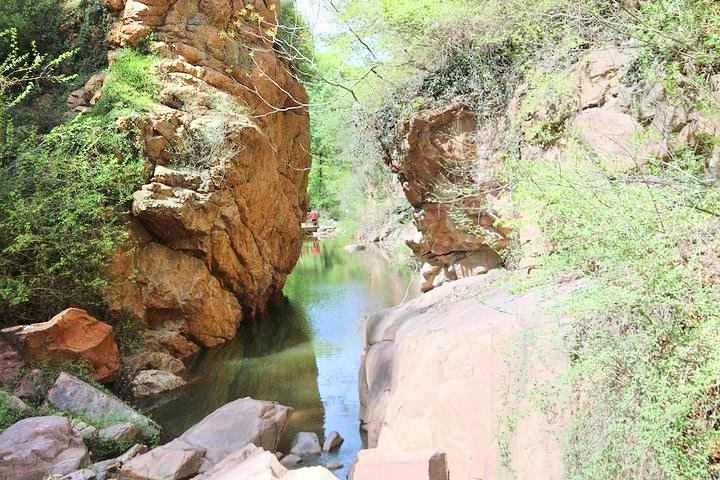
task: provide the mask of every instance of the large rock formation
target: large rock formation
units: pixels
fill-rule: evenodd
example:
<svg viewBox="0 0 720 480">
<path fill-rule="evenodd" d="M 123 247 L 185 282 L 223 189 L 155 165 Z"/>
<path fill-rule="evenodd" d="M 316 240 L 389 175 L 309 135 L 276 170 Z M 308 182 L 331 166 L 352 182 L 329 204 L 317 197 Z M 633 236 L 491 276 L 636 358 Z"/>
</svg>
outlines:
<svg viewBox="0 0 720 480">
<path fill-rule="evenodd" d="M 65 360 L 86 362 L 93 372 L 93 378 L 102 383 L 107 383 L 115 379 L 120 369 L 120 360 L 119 351 L 113 335 L 113 327 L 96 319 L 83 310 L 70 307 L 46 322 L 3 329 L 0 333 L 18 347 L 28 363 L 44 360 Z"/>
<path fill-rule="evenodd" d="M 108 0 L 107 4 L 119 17 L 109 36 L 117 46 L 134 46 L 152 36 L 151 48 L 160 58 L 156 68 L 162 85 L 158 103 L 142 122 L 150 173 L 148 183 L 134 194 L 129 241 L 108 270 L 112 286 L 107 296 L 113 310 L 131 312 L 155 328 L 169 322 L 183 324 L 182 332 L 204 346 L 216 346 L 234 337 L 241 318 L 263 311 L 269 298 L 279 290 L 299 257 L 303 235 L 299 227 L 307 206 L 307 177 L 310 161 L 307 98 L 291 67 L 273 51 L 273 30 L 280 7 L 279 0 Z"/>
<path fill-rule="evenodd" d="M 43 480 L 51 475 L 63 475 L 76 471 L 88 463 L 88 450 L 81 439 L 75 435 L 67 418 L 55 416 L 29 418 L 18 422 L 7 429 L 0 434 L 0 478 L 18 480 Z"/>
<path fill-rule="evenodd" d="M 380 448 L 367 463 L 367 472 L 377 471 L 383 462 L 398 463 L 393 468 L 420 468 L 412 462 L 404 465 L 401 459 L 418 451 L 436 450 L 446 454 L 451 478 L 455 480 L 481 478 L 562 479 L 562 455 L 557 435 L 561 431 L 563 418 L 548 407 L 546 411 L 535 406 L 534 399 L 541 397 L 552 403 L 542 389 L 567 367 L 569 360 L 562 343 L 562 325 L 559 320 L 541 312 L 555 300 L 572 292 L 572 285 L 552 287 L 552 301 L 544 298 L 551 292 L 535 289 L 521 295 L 508 294 L 499 281 L 501 274 L 490 274 L 444 285 L 400 307 L 383 311 L 369 318 L 366 327 L 366 349 L 361 370 L 361 416 L 371 446 Z"/>
<path fill-rule="evenodd" d="M 501 265 L 503 261 L 497 252 L 508 244 L 507 236 L 510 231 L 498 224 L 499 203 L 503 201 L 503 190 L 492 174 L 492 157 L 488 154 L 495 139 L 491 130 L 482 134 L 475 116 L 464 103 L 458 102 L 445 107 L 422 111 L 399 127 L 396 133 L 398 140 L 393 151 L 387 153 L 386 160 L 402 185 L 406 198 L 414 209 L 414 218 L 418 233 L 407 244 L 424 263 L 422 288 L 425 292 L 445 282 L 486 272 Z M 477 187 L 470 191 L 466 187 L 471 184 Z"/>
</svg>

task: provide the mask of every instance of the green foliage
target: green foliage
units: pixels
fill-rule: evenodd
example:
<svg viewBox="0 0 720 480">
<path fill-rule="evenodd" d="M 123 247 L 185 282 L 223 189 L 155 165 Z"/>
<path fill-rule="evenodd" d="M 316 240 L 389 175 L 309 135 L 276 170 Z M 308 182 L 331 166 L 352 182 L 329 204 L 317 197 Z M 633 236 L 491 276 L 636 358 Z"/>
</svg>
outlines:
<svg viewBox="0 0 720 480">
<path fill-rule="evenodd" d="M 10 398 L 10 394 L 0 390 L 0 432 L 18 421 L 29 416 L 31 412 L 18 409 L 13 403 Z"/>
<path fill-rule="evenodd" d="M 144 165 L 142 152 L 133 132 L 119 130 L 114 121 L 120 114 L 131 114 L 148 107 L 157 87 L 151 71 L 153 60 L 129 51 L 121 51 L 109 73 L 102 100 L 91 113 L 81 116 L 43 136 L 33 135 L 15 144 L 2 159 L 0 186 L 0 304 L 6 313 L 4 321 L 10 323 L 44 320 L 68 306 L 79 305 L 96 312 L 102 309 L 104 288 L 103 269 L 119 243 L 125 238 L 124 219 L 133 190 L 144 180 Z"/>
<path fill-rule="evenodd" d="M 156 59 L 150 55 L 144 55 L 134 50 L 126 48 L 116 52 L 113 64 L 107 75 L 101 98 L 96 107 L 97 114 L 108 114 L 112 117 L 135 115 L 149 109 L 158 95 L 158 81 L 152 69 Z"/>
</svg>

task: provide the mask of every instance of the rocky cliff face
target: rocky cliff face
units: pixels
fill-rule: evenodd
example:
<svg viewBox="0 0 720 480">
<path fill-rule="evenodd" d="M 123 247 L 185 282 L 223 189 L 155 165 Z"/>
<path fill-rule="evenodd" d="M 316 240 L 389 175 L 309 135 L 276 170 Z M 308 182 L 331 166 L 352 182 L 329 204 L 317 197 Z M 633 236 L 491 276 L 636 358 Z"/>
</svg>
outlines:
<svg viewBox="0 0 720 480">
<path fill-rule="evenodd" d="M 274 53 L 271 26 L 276 24 L 281 2 L 255 0 L 106 0 L 118 17 L 109 37 L 117 47 L 136 46 L 143 41 L 159 58 L 156 68 L 161 84 L 159 101 L 141 121 L 149 172 L 147 183 L 134 194 L 129 241 L 108 270 L 111 286 L 107 296 L 113 310 L 130 312 L 154 327 L 174 326 L 200 344 L 213 347 L 234 337 L 241 318 L 262 312 L 269 298 L 280 290 L 300 254 L 302 239 L 300 225 L 307 208 L 307 174 L 310 163 L 307 96 L 289 66 Z"/>
</svg>

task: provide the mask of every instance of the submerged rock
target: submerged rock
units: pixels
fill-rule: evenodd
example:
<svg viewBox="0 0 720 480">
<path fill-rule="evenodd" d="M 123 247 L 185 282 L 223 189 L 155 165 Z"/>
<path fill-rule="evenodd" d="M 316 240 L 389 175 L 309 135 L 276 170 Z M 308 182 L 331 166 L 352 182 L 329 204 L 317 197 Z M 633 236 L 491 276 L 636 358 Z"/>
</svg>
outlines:
<svg viewBox="0 0 720 480">
<path fill-rule="evenodd" d="M 81 415 L 92 421 L 101 422 L 105 421 L 109 418 L 123 419 L 139 427 L 147 439 L 159 434 L 160 428 L 156 423 L 136 411 L 114 396 L 90 385 L 73 376 L 62 372 L 48 394 L 47 399 L 50 404 L 61 411 L 76 415 Z"/>
<path fill-rule="evenodd" d="M 323 444 L 323 449 L 322 447 L 323 452 L 332 452 L 338 450 L 344 442 L 343 438 L 338 432 L 334 431 L 328 434 Z"/>
<path fill-rule="evenodd" d="M 18 480 L 43 480 L 50 475 L 64 475 L 75 471 L 86 465 L 88 458 L 88 451 L 81 439 L 75 435 L 67 418 L 55 416 L 29 418 L 18 422 L 11 426 L 0 434 L 0 478 Z"/>
<path fill-rule="evenodd" d="M 93 378 L 102 383 L 107 383 L 115 379 L 120 369 L 119 351 L 113 335 L 113 328 L 109 325 L 99 321 L 82 309 L 70 308 L 60 313 L 47 322 L 7 328 L 2 330 L 2 335 L 16 345 L 28 362 L 43 360 L 83 360 L 93 369 Z"/>
<path fill-rule="evenodd" d="M 313 455 L 317 455 L 321 454 L 322 450 L 319 439 L 317 434 L 312 432 L 299 432 L 292 440 L 290 452 L 300 456 Z"/>
</svg>

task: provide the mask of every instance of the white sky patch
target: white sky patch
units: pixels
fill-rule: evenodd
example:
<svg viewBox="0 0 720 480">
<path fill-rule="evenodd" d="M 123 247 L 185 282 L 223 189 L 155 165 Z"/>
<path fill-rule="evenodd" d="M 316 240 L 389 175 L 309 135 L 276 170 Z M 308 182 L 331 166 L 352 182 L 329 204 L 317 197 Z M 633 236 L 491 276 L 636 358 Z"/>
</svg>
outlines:
<svg viewBox="0 0 720 480">
<path fill-rule="evenodd" d="M 334 12 L 331 12 L 323 0 L 296 0 L 297 9 L 306 17 L 312 34 L 321 36 L 338 32 L 338 25 L 334 20 Z"/>
</svg>

